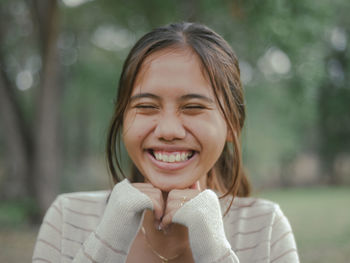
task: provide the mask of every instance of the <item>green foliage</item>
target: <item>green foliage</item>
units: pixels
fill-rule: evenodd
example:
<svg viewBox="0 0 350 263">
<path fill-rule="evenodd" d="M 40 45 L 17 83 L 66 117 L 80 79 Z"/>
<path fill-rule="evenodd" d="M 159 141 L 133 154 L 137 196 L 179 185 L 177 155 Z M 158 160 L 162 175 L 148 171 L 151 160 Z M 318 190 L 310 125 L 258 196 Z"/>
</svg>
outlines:
<svg viewBox="0 0 350 263">
<path fill-rule="evenodd" d="M 103 162 L 106 132 L 113 109 L 122 64 L 133 43 L 146 32 L 158 26 L 183 20 L 201 22 L 211 27 L 225 38 L 236 52 L 240 62 L 246 98 L 247 112 L 246 128 L 243 133 L 244 162 L 255 186 L 270 184 L 275 186 L 295 175 L 287 170 L 299 156 L 306 152 L 319 158 L 322 166 L 318 171 L 325 172 L 333 176 L 339 155 L 343 156 L 346 163 L 350 155 L 349 81 L 350 71 L 350 18 L 350 0 L 293 0 L 212 1 L 208 0 L 189 1 L 133 0 L 94 0 L 72 8 L 59 1 L 60 32 L 57 46 L 59 53 L 61 90 L 64 98 L 60 113 L 63 160 L 63 189 L 69 191 L 85 190 L 102 188 L 102 178 L 107 181 L 107 173 Z M 349 257 L 350 235 L 350 216 L 347 201 L 350 197 L 348 188 L 305 189 L 273 191 L 262 195 L 278 202 L 290 220 L 294 229 L 302 262 L 347 262 Z M 41 75 L 40 47 L 37 42 L 38 27 L 31 17 L 30 1 L 20 0 L 2 0 L 0 4 L 0 21 L 2 65 L 15 87 L 19 73 L 29 71 L 33 79 L 32 87 L 24 90 L 16 89 L 16 94 L 27 124 L 35 125 L 33 118 Z M 29 221 L 38 208 L 31 200 L 0 202 L 0 226 L 5 227 L 15 227 Z M 287 59 L 285 71 L 281 70 L 281 64 L 273 65 L 273 58 Z M 0 162 L 8 151 L 0 144 Z M 345 48 L 336 47 L 340 38 L 345 37 Z M 4 172 L 5 164 L 1 162 L 0 173 Z M 0 143 L 5 142 L 0 128 Z"/>
<path fill-rule="evenodd" d="M 68 7 L 60 0 L 60 36 L 57 44 L 60 56 L 62 92 L 65 94 L 61 112 L 62 148 L 64 152 L 64 167 L 84 166 L 79 160 L 86 158 L 99 158 L 103 155 L 106 132 L 112 111 L 122 64 L 131 46 L 140 36 L 154 27 L 177 21 L 187 20 L 205 23 L 224 36 L 235 50 L 241 63 L 248 112 L 243 141 L 246 164 L 254 182 L 263 184 L 272 174 L 281 173 L 300 153 L 311 152 L 318 156 L 320 151 L 331 152 L 331 156 L 325 157 L 332 165 L 339 152 L 347 152 L 344 141 L 350 141 L 346 128 L 341 141 L 337 140 L 340 130 L 335 131 L 331 128 L 338 124 L 336 116 L 344 116 L 340 118 L 347 128 L 350 125 L 345 113 L 348 109 L 349 89 L 344 88 L 341 92 L 332 92 L 333 87 L 327 86 L 331 82 L 328 63 L 332 58 L 337 59 L 331 39 L 335 29 L 347 29 L 350 25 L 348 13 L 350 9 L 349 1 L 341 0 L 332 1 L 328 0 L 314 1 L 310 0 L 222 1 L 167 1 L 153 0 L 149 1 L 104 0 L 100 1 L 89 1 L 76 7 Z M 6 68 L 14 84 L 19 72 L 28 68 L 33 74 L 33 85 L 30 89 L 17 92 L 29 124 L 35 107 L 35 96 L 41 75 L 32 68 L 39 48 L 34 39 L 37 29 L 34 22 L 30 22 L 30 12 L 28 2 L 20 0 L 2 2 L 1 7 L 3 16 L 7 21 L 3 35 L 4 41 L 1 47 L 7 63 Z M 349 77 L 349 50 L 348 46 L 340 55 L 346 84 Z M 287 62 L 285 70 L 279 71 L 282 66 L 270 65 L 275 55 L 284 57 Z M 320 104 L 322 95 L 329 94 L 327 104 Z M 326 127 L 322 126 L 325 122 L 323 116 L 327 116 L 332 119 Z M 65 174 L 70 177 L 72 169 L 68 168 Z M 345 30 L 345 36 L 349 42 L 349 31 Z M 24 24 L 32 25 L 27 30 Z M 320 130 L 328 131 L 323 134 Z"/>
<path fill-rule="evenodd" d="M 0 227 L 4 229 L 6 228 L 13 227 L 23 226 L 32 221 L 32 216 L 37 214 L 38 208 L 36 204 L 31 200 L 27 199 L 27 200 L 0 201 Z"/>
</svg>

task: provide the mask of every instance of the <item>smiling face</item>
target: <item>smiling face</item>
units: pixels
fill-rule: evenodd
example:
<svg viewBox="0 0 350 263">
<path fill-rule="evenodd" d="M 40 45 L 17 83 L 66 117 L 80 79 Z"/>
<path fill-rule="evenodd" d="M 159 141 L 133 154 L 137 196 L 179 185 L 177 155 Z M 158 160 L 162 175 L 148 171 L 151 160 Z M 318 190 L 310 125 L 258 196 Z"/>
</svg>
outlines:
<svg viewBox="0 0 350 263">
<path fill-rule="evenodd" d="M 137 76 L 130 100 L 124 114 L 123 129 L 123 140 L 129 155 L 131 159 L 143 176 L 156 187 L 164 191 L 169 191 L 173 189 L 183 189 L 189 187 L 198 180 L 204 183 L 208 172 L 219 158 L 225 144 L 227 135 L 227 126 L 215 98 L 212 87 L 203 73 L 199 59 L 194 53 L 188 50 L 166 49 L 155 53 L 146 58 Z"/>
</svg>

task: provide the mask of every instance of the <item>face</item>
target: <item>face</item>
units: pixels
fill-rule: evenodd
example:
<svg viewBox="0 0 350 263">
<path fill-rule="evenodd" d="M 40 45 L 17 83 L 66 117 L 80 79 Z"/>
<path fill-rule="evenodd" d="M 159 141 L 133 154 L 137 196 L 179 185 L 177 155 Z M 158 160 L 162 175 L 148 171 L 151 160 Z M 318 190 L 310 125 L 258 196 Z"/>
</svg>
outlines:
<svg viewBox="0 0 350 263">
<path fill-rule="evenodd" d="M 203 73 L 199 59 L 195 54 L 187 50 L 163 50 L 150 55 L 144 62 L 137 76 L 129 103 L 124 114 L 123 131 L 123 139 L 130 158 L 148 182 L 164 191 L 188 188 L 199 179 L 203 189 L 208 171 L 212 168 L 222 152 L 227 136 L 227 126 L 215 98 L 212 87 Z"/>
</svg>

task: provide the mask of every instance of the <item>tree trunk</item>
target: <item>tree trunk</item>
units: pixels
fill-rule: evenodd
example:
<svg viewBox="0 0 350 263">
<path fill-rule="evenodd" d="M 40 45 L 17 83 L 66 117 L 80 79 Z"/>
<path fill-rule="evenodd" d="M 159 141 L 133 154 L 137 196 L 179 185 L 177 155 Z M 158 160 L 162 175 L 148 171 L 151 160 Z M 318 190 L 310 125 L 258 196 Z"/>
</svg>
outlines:
<svg viewBox="0 0 350 263">
<path fill-rule="evenodd" d="M 28 136 L 28 130 L 25 126 L 25 122 L 21 113 L 19 104 L 15 96 L 15 88 L 11 83 L 3 67 L 4 64 L 1 56 L 0 61 L 0 116 L 2 120 L 1 130 L 4 136 L 4 142 L 6 145 L 7 153 L 5 157 L 8 165 L 5 169 L 5 181 L 1 190 L 0 197 L 5 199 L 20 198 L 33 194 L 33 189 L 31 180 L 29 180 L 31 171 L 30 148 L 30 136 Z"/>
<path fill-rule="evenodd" d="M 325 64 L 330 65 L 336 63 L 337 74 L 332 76 L 329 72 L 324 84 L 319 88 L 319 111 L 320 113 L 318 122 L 320 139 L 319 144 L 319 152 L 322 164 L 323 181 L 328 184 L 339 185 L 343 183 L 341 176 L 337 172 L 335 165 L 337 158 L 345 154 L 350 154 L 350 120 L 349 116 L 350 108 L 350 97 L 348 65 L 346 55 L 346 50 L 342 51 L 333 50 L 333 51 L 329 56 Z"/>
<path fill-rule="evenodd" d="M 62 98 L 59 83 L 59 72 L 58 53 L 56 45 L 58 36 L 59 23 L 58 22 L 58 10 L 57 1 L 35 1 L 38 21 L 40 25 L 40 31 L 43 55 L 43 70 L 36 105 L 37 105 L 36 114 L 34 140 L 35 153 L 34 164 L 34 170 L 36 186 L 36 195 L 41 213 L 45 211 L 58 193 L 60 184 L 59 176 L 61 153 L 59 145 L 59 109 Z"/>
</svg>

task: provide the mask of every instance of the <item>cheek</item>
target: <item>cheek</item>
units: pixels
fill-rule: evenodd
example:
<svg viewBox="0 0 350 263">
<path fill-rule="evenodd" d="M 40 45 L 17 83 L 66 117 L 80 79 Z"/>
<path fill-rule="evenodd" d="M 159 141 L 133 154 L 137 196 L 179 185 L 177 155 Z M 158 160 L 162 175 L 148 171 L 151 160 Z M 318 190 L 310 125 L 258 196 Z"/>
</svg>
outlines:
<svg viewBox="0 0 350 263">
<path fill-rule="evenodd" d="M 226 122 L 219 116 L 214 115 L 209 118 L 204 119 L 206 120 L 191 123 L 191 128 L 192 133 L 201 146 L 201 158 L 203 166 L 207 170 L 211 169 L 221 155 L 223 149 L 226 142 L 227 133 L 227 129 Z"/>
<path fill-rule="evenodd" d="M 191 133 L 196 137 L 203 146 L 209 147 L 213 147 L 217 148 L 217 146 L 225 144 L 227 136 L 227 127 L 226 123 L 220 115 L 214 115 L 212 116 L 204 116 L 204 118 L 198 119 L 190 119 L 186 121 L 186 126 Z"/>
<path fill-rule="evenodd" d="M 125 145 L 127 149 L 133 146 L 135 147 L 139 145 L 144 138 L 148 135 L 154 125 L 154 120 L 141 116 L 134 114 L 126 114 L 123 125 L 123 140 Z"/>
</svg>

